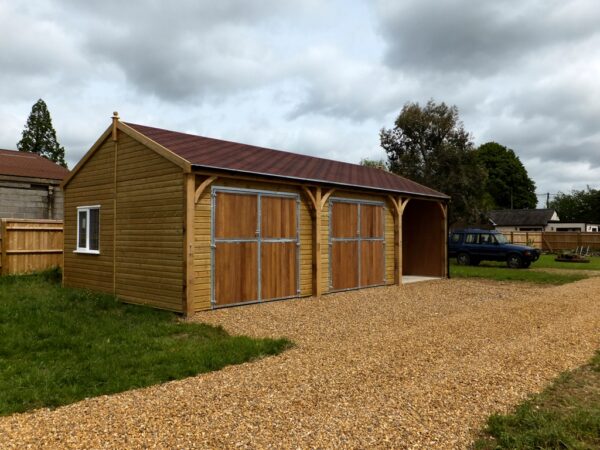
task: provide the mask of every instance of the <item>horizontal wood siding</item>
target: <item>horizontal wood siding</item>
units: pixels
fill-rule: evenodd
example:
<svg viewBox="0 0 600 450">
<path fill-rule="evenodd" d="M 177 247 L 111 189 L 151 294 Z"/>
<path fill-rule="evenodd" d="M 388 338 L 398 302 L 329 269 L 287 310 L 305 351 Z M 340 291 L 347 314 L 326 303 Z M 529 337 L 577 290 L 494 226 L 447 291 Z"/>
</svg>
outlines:
<svg viewBox="0 0 600 450">
<path fill-rule="evenodd" d="M 194 230 L 195 234 L 194 245 L 194 271 L 195 279 L 193 287 L 194 307 L 195 311 L 210 309 L 211 263 L 210 238 L 211 208 L 210 188 L 207 188 L 196 204 Z M 308 296 L 312 294 L 312 235 L 311 228 L 312 224 L 309 207 L 306 199 L 301 190 L 292 186 L 263 182 L 255 182 L 224 178 L 218 178 L 213 185 L 249 189 L 255 189 L 279 192 L 290 192 L 300 194 L 301 201 L 300 210 L 300 296 Z M 197 187 L 204 178 L 199 176 L 196 183 Z"/>
<path fill-rule="evenodd" d="M 184 178 L 180 168 L 120 131 L 118 137 L 117 183 L 116 280 L 116 295 L 127 302 L 150 305 L 159 308 L 182 312 L 184 281 L 183 244 Z"/>
<path fill-rule="evenodd" d="M 74 176 L 64 190 L 64 262 L 63 281 L 65 286 L 84 288 L 113 293 L 113 239 L 114 175 L 114 166 L 115 162 L 114 143 L 108 138 L 87 162 Z M 99 255 L 73 253 L 76 248 L 77 224 L 77 206 L 100 205 Z"/>
</svg>

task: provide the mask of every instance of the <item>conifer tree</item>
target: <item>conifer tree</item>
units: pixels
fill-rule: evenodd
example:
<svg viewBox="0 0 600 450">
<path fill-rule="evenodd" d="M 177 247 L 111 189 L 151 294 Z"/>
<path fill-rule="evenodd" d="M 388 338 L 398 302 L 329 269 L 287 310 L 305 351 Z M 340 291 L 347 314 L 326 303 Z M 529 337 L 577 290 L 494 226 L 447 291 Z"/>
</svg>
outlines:
<svg viewBox="0 0 600 450">
<path fill-rule="evenodd" d="M 45 157 L 55 162 L 64 167 L 67 167 L 64 157 L 64 149 L 59 143 L 56 136 L 56 132 L 53 127 L 51 117 L 46 104 L 41 98 L 33 106 L 22 134 L 22 138 L 17 145 L 18 150 L 22 151 L 35 153 Z"/>
</svg>

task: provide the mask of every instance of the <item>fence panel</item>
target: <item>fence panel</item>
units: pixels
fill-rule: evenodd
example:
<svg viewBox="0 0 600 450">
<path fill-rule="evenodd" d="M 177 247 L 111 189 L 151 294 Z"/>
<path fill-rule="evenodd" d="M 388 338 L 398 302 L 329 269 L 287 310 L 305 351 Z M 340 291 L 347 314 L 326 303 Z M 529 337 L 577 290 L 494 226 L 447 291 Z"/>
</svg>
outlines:
<svg viewBox="0 0 600 450">
<path fill-rule="evenodd" d="M 543 232 L 544 245 L 543 249 L 549 251 L 572 250 L 582 246 L 587 248 L 589 245 L 590 250 L 600 250 L 600 233 L 576 232 Z"/>
<path fill-rule="evenodd" d="M 505 236 L 511 243 L 519 245 L 526 245 L 540 249 L 542 249 L 542 232 L 530 231 L 532 232 L 505 232 L 503 233 Z"/>
<path fill-rule="evenodd" d="M 589 246 L 590 250 L 600 250 L 600 233 L 580 232 L 502 232 L 512 244 L 527 245 L 546 251 L 554 252 L 564 250 L 573 250 L 580 246 L 586 248 Z"/>
<path fill-rule="evenodd" d="M 47 269 L 53 267 L 63 267 L 63 222 L 55 220 L 17 219 L 0 219 L 0 248 L 1 252 L 0 263 L 0 271 L 2 275 L 27 273 Z"/>
</svg>

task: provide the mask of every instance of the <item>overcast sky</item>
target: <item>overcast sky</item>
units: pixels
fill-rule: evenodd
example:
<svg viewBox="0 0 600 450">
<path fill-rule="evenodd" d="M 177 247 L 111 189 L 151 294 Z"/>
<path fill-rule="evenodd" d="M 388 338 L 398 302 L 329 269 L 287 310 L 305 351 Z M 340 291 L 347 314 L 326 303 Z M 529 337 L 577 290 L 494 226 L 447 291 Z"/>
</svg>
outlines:
<svg viewBox="0 0 600 450">
<path fill-rule="evenodd" d="M 514 149 L 542 193 L 600 186 L 600 3 L 596 0 L 383 0 L 379 1 L 255 0 L 115 1 L 0 1 L 0 148 L 15 149 L 32 105 L 39 98 L 46 100 L 70 167 L 76 163 L 108 125 L 114 109 L 126 121 L 353 162 L 386 156 L 379 146 L 379 129 L 390 127 L 405 102 L 443 101 L 457 106 L 465 126 L 477 145 L 492 140 Z"/>
</svg>

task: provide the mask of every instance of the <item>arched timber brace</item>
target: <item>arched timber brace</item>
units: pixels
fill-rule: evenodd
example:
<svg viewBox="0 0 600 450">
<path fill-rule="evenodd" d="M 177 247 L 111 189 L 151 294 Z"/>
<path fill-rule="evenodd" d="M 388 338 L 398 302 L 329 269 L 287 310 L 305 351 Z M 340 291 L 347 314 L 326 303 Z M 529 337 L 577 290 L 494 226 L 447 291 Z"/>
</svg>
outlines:
<svg viewBox="0 0 600 450">
<path fill-rule="evenodd" d="M 194 198 L 194 203 L 197 204 L 204 191 L 215 181 L 216 181 L 218 177 L 216 176 L 210 176 L 203 180 L 200 185 L 196 188 Z"/>
<path fill-rule="evenodd" d="M 404 210 L 411 198 L 395 197 L 391 195 L 387 196 L 394 207 L 394 279 L 394 283 L 398 285 L 402 285 L 402 217 Z"/>
<path fill-rule="evenodd" d="M 312 291 L 314 296 L 322 296 L 322 290 L 321 239 L 322 209 L 328 199 L 336 189 L 330 189 L 323 194 L 321 187 L 316 187 L 312 190 L 304 185 L 302 188 L 309 200 L 310 207 L 311 205 L 313 246 L 312 251 Z"/>
</svg>

